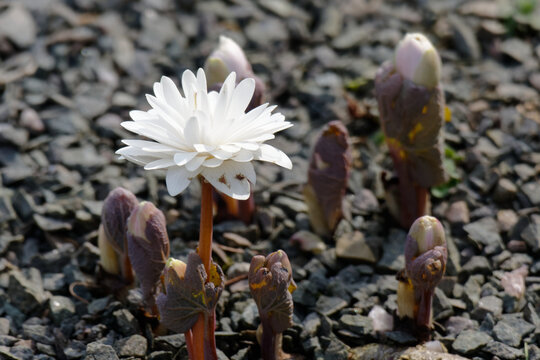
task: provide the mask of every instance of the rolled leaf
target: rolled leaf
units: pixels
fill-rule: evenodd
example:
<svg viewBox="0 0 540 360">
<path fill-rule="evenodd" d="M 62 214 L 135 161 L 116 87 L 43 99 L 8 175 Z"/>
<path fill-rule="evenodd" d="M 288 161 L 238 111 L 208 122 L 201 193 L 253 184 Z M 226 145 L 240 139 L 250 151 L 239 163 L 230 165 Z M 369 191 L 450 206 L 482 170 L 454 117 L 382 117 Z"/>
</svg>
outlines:
<svg viewBox="0 0 540 360">
<path fill-rule="evenodd" d="M 311 158 L 308 173 L 308 183 L 304 189 L 304 197 L 308 206 L 308 211 L 313 229 L 319 234 L 325 236 L 332 233 L 343 214 L 342 203 L 347 187 L 351 164 L 351 152 L 349 144 L 349 136 L 346 127 L 338 120 L 330 122 L 326 125 L 316 143 Z"/>
<path fill-rule="evenodd" d="M 292 325 L 293 302 L 291 293 L 296 289 L 296 285 L 292 279 L 292 270 L 287 256 L 282 250 L 278 250 L 265 258 L 259 255 L 254 257 L 251 262 L 248 278 L 251 293 L 257 305 L 263 326 L 271 329 L 274 335 L 282 332 Z"/>
<path fill-rule="evenodd" d="M 104 201 L 102 210 L 101 221 L 106 238 L 108 239 L 111 245 L 118 253 L 123 255 L 126 251 L 126 236 L 127 220 L 133 210 L 138 204 L 138 202 L 134 194 L 128 190 L 118 187 L 109 193 Z"/>
<path fill-rule="evenodd" d="M 167 328 L 179 333 L 184 333 L 192 328 L 196 321 L 200 313 L 209 317 L 213 315 L 215 307 L 224 287 L 224 276 L 220 267 L 216 263 L 212 263 L 209 277 L 200 258 L 196 253 L 191 253 L 188 257 L 187 263 L 184 267 L 180 262 L 173 260 L 168 261 L 164 270 L 164 278 L 166 293 L 161 293 L 157 299 L 157 304 L 160 314 L 162 324 Z"/>
<path fill-rule="evenodd" d="M 132 212 L 127 222 L 127 236 L 128 254 L 133 268 L 139 280 L 144 299 L 148 307 L 153 307 L 155 303 L 155 295 L 158 283 L 166 262 L 169 256 L 169 239 L 167 234 L 165 217 L 162 211 L 158 210 L 151 202 L 141 202 Z"/>
<path fill-rule="evenodd" d="M 405 243 L 405 271 L 407 277 L 413 285 L 416 304 L 416 321 L 418 325 L 429 327 L 431 326 L 431 312 L 432 298 L 436 287 L 444 275 L 447 261 L 447 250 L 444 230 L 441 224 L 436 218 L 429 216 L 423 216 L 415 221 L 411 227 Z"/>
<path fill-rule="evenodd" d="M 407 176 L 414 180 L 417 184 L 425 188 L 442 184 L 447 180 L 443 167 L 443 144 L 440 130 L 444 122 L 444 95 L 439 81 L 440 73 L 440 60 L 436 52 L 427 39 L 420 34 L 412 34 L 397 46 L 395 62 L 389 61 L 383 64 L 376 73 L 375 82 L 375 91 L 379 109 L 381 123 L 396 169 L 402 166 L 400 162 L 405 164 L 407 174 L 397 174 L 401 177 Z M 415 38 L 421 36 L 423 40 L 419 41 Z M 430 46 L 425 45 L 426 40 Z"/>
</svg>

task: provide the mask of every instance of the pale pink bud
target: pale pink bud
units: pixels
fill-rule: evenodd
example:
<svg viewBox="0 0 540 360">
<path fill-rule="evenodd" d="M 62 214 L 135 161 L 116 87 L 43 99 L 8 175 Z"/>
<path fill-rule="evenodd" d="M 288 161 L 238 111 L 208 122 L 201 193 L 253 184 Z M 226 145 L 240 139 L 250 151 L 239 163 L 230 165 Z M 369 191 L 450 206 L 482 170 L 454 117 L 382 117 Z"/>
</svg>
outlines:
<svg viewBox="0 0 540 360">
<path fill-rule="evenodd" d="M 437 51 L 426 37 L 422 34 L 418 33 L 408 34 L 401 40 L 396 49 L 395 56 L 395 66 L 398 72 L 406 79 L 410 80 L 415 83 L 430 88 L 434 87 L 439 83 L 441 68 L 441 61 Z"/>
</svg>

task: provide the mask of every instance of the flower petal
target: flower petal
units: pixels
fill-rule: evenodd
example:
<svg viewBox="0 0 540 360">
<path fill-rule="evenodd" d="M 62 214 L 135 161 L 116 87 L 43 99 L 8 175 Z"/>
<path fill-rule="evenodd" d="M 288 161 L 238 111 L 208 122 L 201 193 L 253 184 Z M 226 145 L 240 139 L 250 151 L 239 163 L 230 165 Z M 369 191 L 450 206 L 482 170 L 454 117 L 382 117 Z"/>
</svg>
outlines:
<svg viewBox="0 0 540 360">
<path fill-rule="evenodd" d="M 256 159 L 258 160 L 271 162 L 281 166 L 288 169 L 292 169 L 292 163 L 288 156 L 280 150 L 272 146 L 263 143 L 260 147 L 258 154 L 256 154 Z"/>
<path fill-rule="evenodd" d="M 185 190 L 191 181 L 191 179 L 189 176 L 189 172 L 183 167 L 172 167 L 168 169 L 166 177 L 166 184 L 168 191 L 171 196 L 175 196 Z"/>
<path fill-rule="evenodd" d="M 228 116 L 234 118 L 243 115 L 245 111 L 253 96 L 255 88 L 255 80 L 251 78 L 246 78 L 239 83 L 234 90 L 231 101 L 229 107 Z"/>
<path fill-rule="evenodd" d="M 213 168 L 219 166 L 223 163 L 223 160 L 215 158 L 209 158 L 207 159 L 206 159 L 202 165 L 202 166 L 206 167 L 210 167 Z"/>
<path fill-rule="evenodd" d="M 200 143 L 199 138 L 199 125 L 197 117 L 193 116 L 188 119 L 186 126 L 184 130 L 184 134 L 185 140 L 189 145 L 193 145 L 195 143 Z"/>
<path fill-rule="evenodd" d="M 173 158 L 176 165 L 181 166 L 183 166 L 194 158 L 197 154 L 197 152 L 178 152 L 176 153 L 175 153 Z"/>
<path fill-rule="evenodd" d="M 255 180 L 255 175 L 252 163 L 240 163 L 232 161 L 226 161 L 221 166 L 214 168 L 204 168 L 201 174 L 208 181 L 218 190 L 229 196 L 239 200 L 245 200 L 249 198 L 250 194 L 250 183 L 248 179 Z"/>
<path fill-rule="evenodd" d="M 206 159 L 206 156 L 198 156 L 196 157 L 195 157 L 185 164 L 185 169 L 191 172 L 192 172 L 198 169 Z"/>
<path fill-rule="evenodd" d="M 245 150 L 241 150 L 230 160 L 233 160 L 239 162 L 248 162 L 252 160 L 253 160 L 254 156 L 252 151 Z"/>
<path fill-rule="evenodd" d="M 150 170 L 161 169 L 171 167 L 175 165 L 175 163 L 173 160 L 166 158 L 168 159 L 159 159 L 151 162 L 145 165 L 144 168 L 146 170 Z"/>
</svg>

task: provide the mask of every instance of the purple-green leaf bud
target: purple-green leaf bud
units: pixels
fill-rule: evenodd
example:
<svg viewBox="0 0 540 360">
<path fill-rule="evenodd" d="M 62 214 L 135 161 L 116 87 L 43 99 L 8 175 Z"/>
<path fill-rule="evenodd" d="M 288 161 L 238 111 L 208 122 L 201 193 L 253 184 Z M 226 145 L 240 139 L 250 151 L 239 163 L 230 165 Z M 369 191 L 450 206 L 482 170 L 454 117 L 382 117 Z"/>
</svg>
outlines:
<svg viewBox="0 0 540 360">
<path fill-rule="evenodd" d="M 169 259 L 166 264 L 164 272 L 165 293 L 158 294 L 157 305 L 159 310 L 161 323 L 167 328 L 179 333 L 184 333 L 191 329 L 197 320 L 200 313 L 204 313 L 209 316 L 213 316 L 216 304 L 223 290 L 225 281 L 223 273 L 220 267 L 214 263 L 211 264 L 209 277 L 200 258 L 196 253 L 191 253 L 188 257 L 187 264 L 174 259 Z"/>
<path fill-rule="evenodd" d="M 297 288 L 292 277 L 292 269 L 288 257 L 284 251 L 279 250 L 266 257 L 259 255 L 253 257 L 251 263 L 248 275 L 248 280 L 251 293 L 257 305 L 262 322 L 266 324 L 271 329 L 274 334 L 280 333 L 292 325 L 293 302 L 291 293 Z"/>
<path fill-rule="evenodd" d="M 246 110 L 246 112 L 262 104 L 265 88 L 264 84 L 253 72 L 252 67 L 247 59 L 245 54 L 241 47 L 232 39 L 222 35 L 219 39 L 219 45 L 210 55 L 205 62 L 204 67 L 207 79 L 207 84 L 209 89 L 219 91 L 227 76 L 232 72 L 236 72 L 236 84 L 247 78 L 253 78 L 255 82 L 255 88 L 253 96 Z"/>
<path fill-rule="evenodd" d="M 117 253 L 124 255 L 126 251 L 126 234 L 127 220 L 133 210 L 138 204 L 138 202 L 134 194 L 128 190 L 118 187 L 109 193 L 103 204 L 101 219 L 105 235 L 108 240 Z"/>
<path fill-rule="evenodd" d="M 165 215 L 150 202 L 141 202 L 132 212 L 127 222 L 127 234 L 128 254 L 133 268 L 139 280 L 144 299 L 148 307 L 153 307 L 155 302 L 155 294 L 158 283 L 169 254 L 169 239 L 167 233 Z"/>
<path fill-rule="evenodd" d="M 416 84 L 431 88 L 436 86 L 440 82 L 441 62 L 438 53 L 429 40 L 423 34 L 417 33 L 408 34 L 401 40 L 396 49 L 395 54 L 395 66 L 398 72 L 406 79 L 410 80 Z"/>
<path fill-rule="evenodd" d="M 427 215 L 419 218 L 412 225 L 406 240 L 405 247 L 405 272 L 413 287 L 415 300 L 415 311 L 416 323 L 425 328 L 431 328 L 431 323 L 432 313 L 431 309 L 433 296 L 436 287 L 442 278 L 445 272 L 447 257 L 447 250 L 444 230 L 441 224 L 436 218 Z"/>
<path fill-rule="evenodd" d="M 410 278 L 415 288 L 432 288 L 434 289 L 444 274 L 446 266 L 447 256 L 447 250 L 444 229 L 439 221 L 434 217 L 425 215 L 419 218 L 414 222 L 410 229 L 405 245 L 405 259 L 407 276 Z"/>
</svg>

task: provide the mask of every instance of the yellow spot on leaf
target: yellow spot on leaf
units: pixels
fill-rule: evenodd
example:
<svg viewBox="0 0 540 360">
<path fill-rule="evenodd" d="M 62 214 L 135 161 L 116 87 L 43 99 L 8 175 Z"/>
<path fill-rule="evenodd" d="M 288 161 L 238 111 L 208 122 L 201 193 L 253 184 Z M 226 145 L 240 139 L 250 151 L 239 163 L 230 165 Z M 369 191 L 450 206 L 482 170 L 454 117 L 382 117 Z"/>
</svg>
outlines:
<svg viewBox="0 0 540 360">
<path fill-rule="evenodd" d="M 450 109 L 446 106 L 445 105 L 444 112 L 444 119 L 446 122 L 450 122 L 452 117 L 452 113 Z"/>
<path fill-rule="evenodd" d="M 408 134 L 409 141 L 413 142 L 415 137 L 416 137 L 417 133 L 418 133 L 423 130 L 423 127 L 421 123 L 417 123 L 415 126 Z"/>
<path fill-rule="evenodd" d="M 424 106 L 422 110 L 422 114 L 426 114 L 428 110 L 427 106 Z"/>
<path fill-rule="evenodd" d="M 264 280 L 259 283 L 252 283 L 249 285 L 251 289 L 258 289 L 263 287 L 267 285 L 267 282 L 265 278 Z"/>
</svg>

